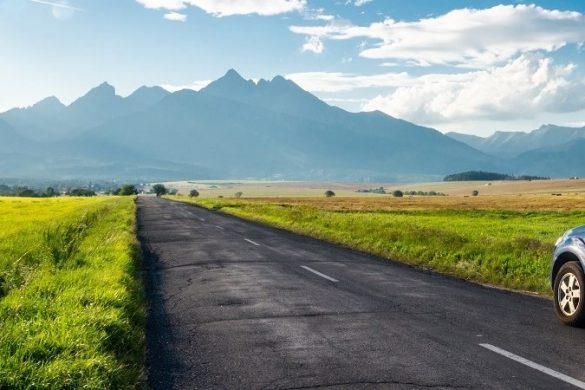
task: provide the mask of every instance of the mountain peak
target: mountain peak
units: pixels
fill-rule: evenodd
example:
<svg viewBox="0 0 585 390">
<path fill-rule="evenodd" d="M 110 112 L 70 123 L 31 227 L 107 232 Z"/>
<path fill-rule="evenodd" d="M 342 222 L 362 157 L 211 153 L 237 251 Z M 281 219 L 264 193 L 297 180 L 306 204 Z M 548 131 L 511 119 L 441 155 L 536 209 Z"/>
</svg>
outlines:
<svg viewBox="0 0 585 390">
<path fill-rule="evenodd" d="M 201 93 L 222 97 L 227 97 L 242 98 L 252 93 L 256 86 L 254 82 L 250 80 L 245 80 L 238 72 L 230 68 L 224 76 L 212 82 L 200 91 Z"/>
<path fill-rule="evenodd" d="M 235 69 L 231 68 L 226 73 L 222 78 L 227 79 L 232 79 L 245 80 Z"/>
<path fill-rule="evenodd" d="M 54 96 L 50 96 L 34 104 L 32 107 L 38 110 L 38 109 L 45 110 L 57 110 L 61 109 L 66 106 L 56 97 Z"/>
</svg>

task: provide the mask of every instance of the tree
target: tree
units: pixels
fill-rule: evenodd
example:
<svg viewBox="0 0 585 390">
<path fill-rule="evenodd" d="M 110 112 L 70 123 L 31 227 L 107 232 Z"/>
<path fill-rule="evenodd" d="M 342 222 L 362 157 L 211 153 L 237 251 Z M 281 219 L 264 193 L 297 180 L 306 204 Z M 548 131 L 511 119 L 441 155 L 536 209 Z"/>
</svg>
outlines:
<svg viewBox="0 0 585 390">
<path fill-rule="evenodd" d="M 59 195 L 57 193 L 53 187 L 48 187 L 45 192 L 45 196 L 50 197 L 54 197 Z"/>
<path fill-rule="evenodd" d="M 137 195 L 138 191 L 134 185 L 131 185 L 127 184 L 125 185 L 124 185 L 120 188 L 116 190 L 113 194 L 116 195 L 124 196 Z"/>
<path fill-rule="evenodd" d="M 234 197 L 238 199 L 242 197 L 243 193 L 241 192 L 237 192 L 233 195 L 236 196 Z"/>
<path fill-rule="evenodd" d="M 192 189 L 189 194 L 190 197 L 197 197 L 199 196 L 199 192 L 195 189 Z"/>
<path fill-rule="evenodd" d="M 473 190 L 472 192 L 472 196 L 477 196 L 479 195 L 479 191 L 477 190 Z"/>
<path fill-rule="evenodd" d="M 154 186 L 153 184 L 152 191 L 157 195 L 155 196 L 159 197 L 168 193 L 167 188 L 162 184 L 155 184 Z"/>
<path fill-rule="evenodd" d="M 396 191 L 392 191 L 394 192 L 392 193 L 394 197 L 403 197 L 404 195 L 404 193 L 400 190 L 394 190 Z"/>
<path fill-rule="evenodd" d="M 81 197 L 89 197 L 96 196 L 96 193 L 93 191 L 88 189 L 78 188 L 74 188 L 76 189 L 72 189 L 66 193 L 68 196 Z"/>
<path fill-rule="evenodd" d="M 336 194 L 332 190 L 328 190 L 326 191 L 325 191 L 324 195 L 328 198 L 334 197 Z"/>
</svg>

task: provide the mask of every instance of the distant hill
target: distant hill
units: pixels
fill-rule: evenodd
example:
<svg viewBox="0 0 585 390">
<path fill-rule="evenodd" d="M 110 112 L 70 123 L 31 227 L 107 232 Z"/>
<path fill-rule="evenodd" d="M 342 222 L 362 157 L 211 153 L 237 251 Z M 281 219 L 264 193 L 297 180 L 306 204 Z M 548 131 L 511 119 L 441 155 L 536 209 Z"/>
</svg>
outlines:
<svg viewBox="0 0 585 390">
<path fill-rule="evenodd" d="M 484 138 L 472 135 L 462 134 L 453 132 L 446 134 L 454 139 L 467 144 L 472 147 L 487 154 L 495 156 L 509 158 L 518 156 L 524 153 L 543 148 L 558 146 L 585 138 L 585 127 L 577 128 L 556 126 L 551 124 L 542 126 L 538 129 L 528 133 L 520 132 L 503 132 L 499 131 L 488 137 Z"/>
</svg>

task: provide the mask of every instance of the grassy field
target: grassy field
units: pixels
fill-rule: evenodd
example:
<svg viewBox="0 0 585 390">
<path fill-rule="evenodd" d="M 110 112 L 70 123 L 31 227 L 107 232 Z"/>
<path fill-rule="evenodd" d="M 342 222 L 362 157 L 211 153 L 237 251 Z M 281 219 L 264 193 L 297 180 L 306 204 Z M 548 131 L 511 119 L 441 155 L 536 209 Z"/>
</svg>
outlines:
<svg viewBox="0 0 585 390">
<path fill-rule="evenodd" d="M 585 196 L 550 196 L 524 195 L 520 196 L 441 197 L 381 198 L 319 198 L 205 199 L 173 197 L 177 200 L 192 202 L 245 218 L 255 220 L 417 266 L 434 270 L 473 281 L 550 295 L 549 266 L 554 242 L 565 230 L 585 223 Z"/>
<path fill-rule="evenodd" d="M 142 288 L 137 273 L 138 247 L 135 236 L 135 206 L 132 198 L 99 197 L 95 198 L 58 198 L 46 199 L 0 198 L 0 221 L 3 227 L 0 234 L 0 388 L 12 389 L 45 388 L 75 389 L 134 388 L 141 378 L 144 350 L 144 302 Z"/>
<path fill-rule="evenodd" d="M 321 197 L 326 190 L 332 190 L 340 197 L 362 197 L 383 198 L 390 195 L 356 192 L 360 189 L 370 189 L 382 187 L 390 194 L 395 190 L 410 191 L 438 192 L 450 195 L 463 196 L 470 195 L 474 190 L 479 191 L 480 195 L 519 195 L 534 194 L 549 195 L 553 193 L 574 194 L 585 194 L 585 179 L 576 180 L 556 179 L 555 180 L 527 181 L 456 182 L 404 183 L 359 183 L 337 182 L 304 182 L 282 181 L 217 181 L 182 181 L 164 183 L 167 187 L 177 189 L 180 194 L 188 195 L 191 189 L 197 189 L 203 197 L 216 198 L 220 196 L 231 197 L 237 192 L 242 192 L 244 197 Z"/>
</svg>

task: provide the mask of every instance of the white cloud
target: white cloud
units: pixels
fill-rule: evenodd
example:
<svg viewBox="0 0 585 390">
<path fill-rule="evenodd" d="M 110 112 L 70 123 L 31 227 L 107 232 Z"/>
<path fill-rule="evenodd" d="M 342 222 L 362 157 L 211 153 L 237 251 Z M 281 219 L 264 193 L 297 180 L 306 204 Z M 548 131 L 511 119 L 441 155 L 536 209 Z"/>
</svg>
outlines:
<svg viewBox="0 0 585 390">
<path fill-rule="evenodd" d="M 346 5 L 350 5 L 351 4 L 357 7 L 360 7 L 374 0 L 347 0 L 346 3 Z"/>
<path fill-rule="evenodd" d="M 304 89 L 313 92 L 342 92 L 368 88 L 379 87 L 393 88 L 401 86 L 412 85 L 412 78 L 406 73 L 390 73 L 375 75 L 360 75 L 337 72 L 305 72 L 303 73 L 297 73 L 287 74 L 286 78 L 293 81 Z"/>
<path fill-rule="evenodd" d="M 357 38 L 373 40 L 374 45 L 361 50 L 360 56 L 373 59 L 387 59 L 397 61 L 410 61 L 421 65 L 440 64 L 482 68 L 505 62 L 521 54 L 536 51 L 553 52 L 568 44 L 582 44 L 585 40 L 585 15 L 578 12 L 550 10 L 534 5 L 500 5 L 487 9 L 460 9 L 451 11 L 443 15 L 411 22 L 388 20 L 364 26 L 356 26 L 347 22 L 333 21 L 321 26 L 291 26 L 290 30 L 295 33 L 305 35 L 314 41 L 335 40 L 347 40 Z"/>
<path fill-rule="evenodd" d="M 306 41 L 303 45 L 302 50 L 304 52 L 312 52 L 318 54 L 322 53 L 324 49 L 324 46 L 321 40 L 317 37 L 312 36 L 314 37 L 307 37 Z"/>
<path fill-rule="evenodd" d="M 176 85 L 168 84 L 160 85 L 162 88 L 170 92 L 174 92 L 185 89 L 197 91 L 205 87 L 213 81 L 209 80 L 199 80 L 201 81 L 196 81 L 190 84 L 182 85 Z"/>
<path fill-rule="evenodd" d="M 164 15 L 165 20 L 166 19 L 172 21 L 185 22 L 187 19 L 187 15 L 176 12 L 170 12 Z"/>
<path fill-rule="evenodd" d="M 377 96 L 363 106 L 364 110 L 380 110 L 396 117 L 412 120 L 418 123 L 435 124 L 471 120 L 504 120 L 532 118 L 541 113 L 574 112 L 585 108 L 585 80 L 576 78 L 574 65 L 555 65 L 551 59 L 532 55 L 523 55 L 505 65 L 484 70 L 457 74 L 431 74 L 406 80 L 405 85 L 398 87 L 390 94 Z"/>
<path fill-rule="evenodd" d="M 274 15 L 303 10 L 306 5 L 306 0 L 135 0 L 148 9 L 162 9 L 172 11 L 177 11 L 185 8 L 191 6 L 199 8 L 207 13 L 217 17 L 254 14 L 266 16 Z"/>
<path fill-rule="evenodd" d="M 50 6 L 53 17 L 57 19 L 64 20 L 68 19 L 73 16 L 77 12 L 85 11 L 80 8 L 72 6 L 65 0 L 54 1 L 46 0 L 29 0 L 32 2 L 39 4 Z"/>
</svg>

